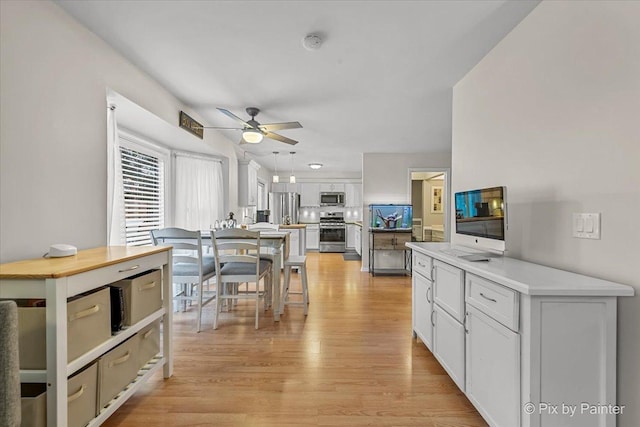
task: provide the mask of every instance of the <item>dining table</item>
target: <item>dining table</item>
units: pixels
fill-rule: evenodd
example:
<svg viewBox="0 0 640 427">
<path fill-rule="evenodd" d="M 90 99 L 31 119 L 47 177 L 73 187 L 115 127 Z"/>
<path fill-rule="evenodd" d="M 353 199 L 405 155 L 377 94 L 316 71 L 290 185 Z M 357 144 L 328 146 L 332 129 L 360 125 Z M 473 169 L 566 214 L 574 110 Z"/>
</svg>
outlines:
<svg viewBox="0 0 640 427">
<path fill-rule="evenodd" d="M 282 313 L 284 305 L 282 300 L 283 294 L 281 280 L 281 270 L 283 266 L 283 262 L 288 258 L 289 250 L 289 232 L 266 230 L 260 230 L 260 247 L 270 249 L 271 253 L 269 254 L 272 259 L 273 264 L 272 273 L 273 295 L 272 302 L 272 308 L 274 317 L 274 321 L 279 321 Z M 210 230 L 202 230 L 202 244 L 212 247 L 211 234 Z"/>
</svg>

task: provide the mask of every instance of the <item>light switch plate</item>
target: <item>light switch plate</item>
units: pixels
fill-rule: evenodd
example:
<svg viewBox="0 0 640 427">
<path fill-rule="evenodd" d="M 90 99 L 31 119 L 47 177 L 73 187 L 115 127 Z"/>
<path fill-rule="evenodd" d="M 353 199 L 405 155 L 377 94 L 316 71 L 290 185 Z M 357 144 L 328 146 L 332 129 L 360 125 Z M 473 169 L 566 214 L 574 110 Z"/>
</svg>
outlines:
<svg viewBox="0 0 640 427">
<path fill-rule="evenodd" d="M 592 239 L 600 239 L 600 213 L 574 213 L 572 219 L 572 235 L 577 238 Z"/>
</svg>

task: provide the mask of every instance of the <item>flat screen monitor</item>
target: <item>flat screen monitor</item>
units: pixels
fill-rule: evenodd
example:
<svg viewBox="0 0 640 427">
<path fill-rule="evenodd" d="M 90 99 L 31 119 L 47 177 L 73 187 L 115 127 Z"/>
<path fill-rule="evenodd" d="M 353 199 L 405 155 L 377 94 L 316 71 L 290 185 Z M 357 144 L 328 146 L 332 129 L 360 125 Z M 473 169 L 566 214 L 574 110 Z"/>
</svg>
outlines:
<svg viewBox="0 0 640 427">
<path fill-rule="evenodd" d="M 455 231 L 456 243 L 466 246 L 501 252 L 505 252 L 505 236 L 507 228 L 507 220 L 506 187 L 492 187 L 487 188 L 456 192 L 454 197 L 455 203 L 455 217 L 456 227 Z"/>
</svg>

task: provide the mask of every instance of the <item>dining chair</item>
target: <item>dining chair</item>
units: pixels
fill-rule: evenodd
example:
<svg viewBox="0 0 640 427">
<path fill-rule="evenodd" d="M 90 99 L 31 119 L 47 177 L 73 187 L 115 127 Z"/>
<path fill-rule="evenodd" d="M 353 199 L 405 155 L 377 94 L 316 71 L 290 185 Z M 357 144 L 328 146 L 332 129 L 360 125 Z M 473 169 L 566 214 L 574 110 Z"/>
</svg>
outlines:
<svg viewBox="0 0 640 427">
<path fill-rule="evenodd" d="M 214 319 L 214 329 L 217 329 L 219 314 L 222 308 L 222 302 L 226 299 L 255 299 L 255 328 L 258 329 L 259 323 L 259 311 L 260 299 L 263 299 L 265 311 L 268 299 L 271 295 L 271 276 L 272 262 L 260 257 L 260 232 L 234 228 L 211 231 L 211 240 L 213 244 L 216 269 L 217 295 L 217 307 Z M 244 294 L 238 294 L 232 291 L 236 283 L 255 283 L 255 289 Z M 263 280 L 263 291 L 260 290 L 260 280 Z"/>
<path fill-rule="evenodd" d="M 173 296 L 174 301 L 183 303 L 183 311 L 186 310 L 186 301 L 197 302 L 198 306 L 196 325 L 197 332 L 201 332 L 202 316 L 202 308 L 217 297 L 214 293 L 209 293 L 205 299 L 204 283 L 215 277 L 217 263 L 212 256 L 204 255 L 201 232 L 187 230 L 179 228 L 165 228 L 151 231 L 152 238 L 155 245 L 168 244 L 173 246 L 172 256 L 173 266 L 173 283 L 180 286 L 180 291 Z"/>
</svg>

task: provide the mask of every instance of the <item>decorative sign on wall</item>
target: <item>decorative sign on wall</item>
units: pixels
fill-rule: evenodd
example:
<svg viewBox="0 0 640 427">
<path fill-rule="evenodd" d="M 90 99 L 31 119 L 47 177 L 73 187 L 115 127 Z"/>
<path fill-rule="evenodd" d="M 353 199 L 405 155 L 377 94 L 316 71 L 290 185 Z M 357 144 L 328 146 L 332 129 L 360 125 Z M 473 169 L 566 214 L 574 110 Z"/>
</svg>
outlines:
<svg viewBox="0 0 640 427">
<path fill-rule="evenodd" d="M 180 110 L 179 122 L 179 126 L 184 129 L 185 129 L 195 135 L 201 139 L 203 139 L 204 131 L 202 124 L 201 124 L 184 112 Z"/>
<path fill-rule="evenodd" d="M 433 186 L 431 190 L 431 213 L 443 213 L 443 187 L 439 186 Z"/>
</svg>

